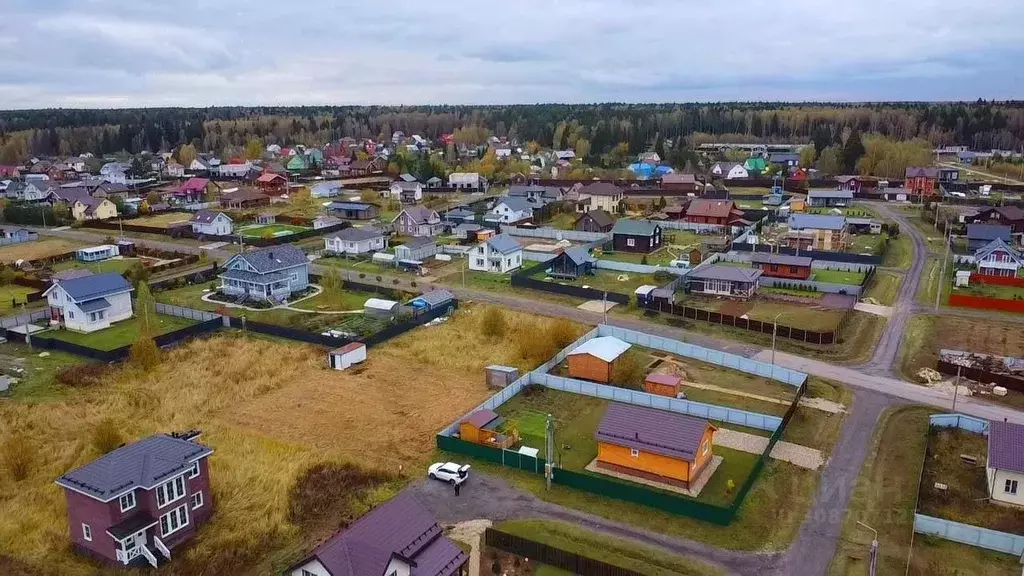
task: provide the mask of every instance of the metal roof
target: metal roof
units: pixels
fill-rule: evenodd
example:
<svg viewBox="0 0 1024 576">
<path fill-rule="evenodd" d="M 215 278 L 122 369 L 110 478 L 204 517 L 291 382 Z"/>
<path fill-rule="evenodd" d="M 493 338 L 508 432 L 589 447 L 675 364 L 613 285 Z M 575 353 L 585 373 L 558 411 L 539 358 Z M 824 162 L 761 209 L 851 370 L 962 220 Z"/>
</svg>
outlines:
<svg viewBox="0 0 1024 576">
<path fill-rule="evenodd" d="M 361 241 L 378 238 L 385 234 L 381 231 L 372 227 L 364 228 L 349 227 L 329 236 L 330 239 L 337 238 L 343 241 Z"/>
<path fill-rule="evenodd" d="M 815 189 L 808 192 L 808 198 L 826 198 L 849 199 L 854 199 L 854 192 L 851 190 Z"/>
<path fill-rule="evenodd" d="M 988 466 L 997 469 L 1024 472 L 1024 425 L 1012 423 L 994 421 L 990 423 L 988 447 Z"/>
<path fill-rule="evenodd" d="M 709 425 L 707 420 L 681 414 L 646 407 L 613 402 L 609 404 L 595 435 L 598 441 L 617 445 L 692 462 L 697 454 L 701 440 Z"/>
<path fill-rule="evenodd" d="M 218 211 L 200 210 L 195 213 L 191 218 L 191 222 L 202 223 L 212 223 L 218 216 L 222 215 L 230 221 L 232 220 L 227 214 Z"/>
<path fill-rule="evenodd" d="M 799 256 L 793 256 L 781 254 L 754 253 L 750 262 L 759 263 L 774 264 L 796 266 L 811 266 L 813 259 L 809 257 Z"/>
<path fill-rule="evenodd" d="M 370 298 L 365 301 L 364 306 L 366 308 L 370 308 L 380 310 L 390 311 L 399 305 L 399 302 L 376 298 Z"/>
<path fill-rule="evenodd" d="M 308 259 L 303 251 L 291 245 L 280 245 L 238 254 L 231 258 L 224 266 L 228 267 L 236 259 L 242 259 L 254 268 L 258 273 L 263 274 L 301 265 L 308 265 Z"/>
<path fill-rule="evenodd" d="M 606 362 L 612 362 L 630 348 L 630 344 L 616 338 L 608 336 L 592 338 L 569 353 L 569 355 L 573 355 L 586 354 L 594 356 Z"/>
<path fill-rule="evenodd" d="M 505 234 L 500 234 L 489 238 L 486 242 L 491 249 L 502 254 L 507 254 L 521 249 L 520 244 L 512 236 Z"/>
<path fill-rule="evenodd" d="M 967 224 L 967 238 L 970 240 L 989 240 L 1002 239 L 1009 242 L 1012 238 L 1012 227 L 1007 225 L 979 224 Z"/>
<path fill-rule="evenodd" d="M 228 269 L 218 275 L 218 278 L 224 278 L 242 281 L 257 284 L 266 285 L 285 280 L 289 276 L 281 272 L 259 273 L 238 269 Z"/>
<path fill-rule="evenodd" d="M 653 236 L 658 226 L 656 223 L 644 220 L 619 219 L 612 228 L 612 234 L 617 234 L 637 236 Z"/>
<path fill-rule="evenodd" d="M 431 307 L 434 307 L 449 302 L 454 299 L 453 293 L 447 290 L 441 289 L 428 291 L 413 300 L 419 300 L 425 302 Z"/>
<path fill-rule="evenodd" d="M 98 299 L 89 300 L 79 304 L 79 308 L 84 312 L 88 313 L 106 309 L 111 307 L 110 302 L 104 298 L 96 298 Z"/>
<path fill-rule="evenodd" d="M 493 411 L 488 409 L 482 409 L 474 412 L 461 422 L 472 424 L 471 425 L 478 428 L 482 428 L 492 421 L 498 418 L 500 416 Z"/>
<path fill-rule="evenodd" d="M 714 265 L 709 267 L 695 270 L 686 277 L 689 279 L 710 279 L 725 280 L 739 282 L 755 282 L 763 273 L 760 269 L 729 266 Z"/>
<path fill-rule="evenodd" d="M 64 280 L 59 280 L 43 294 L 47 294 L 59 285 L 71 298 L 74 302 L 78 303 L 103 297 L 131 291 L 133 287 L 126 279 L 116 272 L 108 272 Z"/>
<path fill-rule="evenodd" d="M 373 205 L 368 203 L 354 202 L 332 202 L 326 207 L 331 210 L 346 210 L 365 211 L 370 209 Z"/>
</svg>

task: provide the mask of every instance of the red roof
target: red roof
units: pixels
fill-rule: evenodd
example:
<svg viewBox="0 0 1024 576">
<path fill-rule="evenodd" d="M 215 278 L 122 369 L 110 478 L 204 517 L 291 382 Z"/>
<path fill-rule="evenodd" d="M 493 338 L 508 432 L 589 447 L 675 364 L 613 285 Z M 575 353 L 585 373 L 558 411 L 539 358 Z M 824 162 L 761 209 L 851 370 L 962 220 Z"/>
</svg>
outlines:
<svg viewBox="0 0 1024 576">
<path fill-rule="evenodd" d="M 667 374 L 653 373 L 655 374 L 649 374 L 644 381 L 664 385 L 674 386 L 678 385 L 682 379 L 678 376 Z"/>
<path fill-rule="evenodd" d="M 210 180 L 206 178 L 201 178 L 193 177 L 183 183 L 178 193 L 197 192 L 204 191 L 210 182 Z"/>
<path fill-rule="evenodd" d="M 725 218 L 729 217 L 734 209 L 734 202 L 730 200 L 720 200 L 694 199 L 690 204 L 686 212 L 687 216 L 700 216 L 721 218 Z"/>
<path fill-rule="evenodd" d="M 257 178 L 257 182 L 265 183 L 269 183 L 273 182 L 278 179 L 285 180 L 284 176 L 274 173 L 267 173 L 262 175 Z"/>
<path fill-rule="evenodd" d="M 361 342 L 352 342 L 332 351 L 332 354 L 343 354 L 357 350 L 366 346 Z"/>
</svg>

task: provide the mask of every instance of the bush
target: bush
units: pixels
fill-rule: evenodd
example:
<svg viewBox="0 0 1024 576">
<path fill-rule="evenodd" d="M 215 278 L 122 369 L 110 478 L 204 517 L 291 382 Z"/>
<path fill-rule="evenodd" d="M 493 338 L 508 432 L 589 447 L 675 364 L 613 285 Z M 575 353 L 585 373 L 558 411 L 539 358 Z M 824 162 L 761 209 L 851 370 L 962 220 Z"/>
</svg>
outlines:
<svg viewBox="0 0 1024 576">
<path fill-rule="evenodd" d="M 576 340 L 579 334 L 576 326 L 571 322 L 564 318 L 559 318 L 554 321 L 549 328 L 546 335 L 551 342 L 553 349 L 560 350 L 564 348 Z"/>
<path fill-rule="evenodd" d="M 489 307 L 484 313 L 481 323 L 481 332 L 484 336 L 492 338 L 500 338 L 504 337 L 508 329 L 508 323 L 502 310 L 496 307 Z"/>
<path fill-rule="evenodd" d="M 299 475 L 289 492 L 289 520 L 305 533 L 329 533 L 342 529 L 365 512 L 366 505 L 363 501 L 370 491 L 397 479 L 397 475 L 378 470 L 367 470 L 352 464 L 320 463 L 312 466 Z"/>
<path fill-rule="evenodd" d="M 27 478 L 33 465 L 35 458 L 35 450 L 31 445 L 27 436 L 10 436 L 0 447 L 0 458 L 12 479 L 16 481 L 20 481 Z"/>
<path fill-rule="evenodd" d="M 140 368 L 146 372 L 157 366 L 161 360 L 161 351 L 152 338 L 142 338 L 131 345 L 129 356 L 129 362 L 133 365 Z"/>
<path fill-rule="evenodd" d="M 110 372 L 109 366 L 105 364 L 93 363 L 85 363 L 87 364 L 72 365 L 60 371 L 56 377 L 61 384 L 74 387 L 83 387 L 96 385 L 101 383 L 103 378 Z"/>
<path fill-rule="evenodd" d="M 641 390 L 644 378 L 643 366 L 635 354 L 627 351 L 614 362 L 611 375 L 612 383 L 622 387 L 637 389 Z"/>
<path fill-rule="evenodd" d="M 94 448 L 98 453 L 103 454 L 110 452 L 124 443 L 124 439 L 121 433 L 121 429 L 117 422 L 110 417 L 101 421 L 93 428 L 91 436 L 91 442 Z"/>
</svg>

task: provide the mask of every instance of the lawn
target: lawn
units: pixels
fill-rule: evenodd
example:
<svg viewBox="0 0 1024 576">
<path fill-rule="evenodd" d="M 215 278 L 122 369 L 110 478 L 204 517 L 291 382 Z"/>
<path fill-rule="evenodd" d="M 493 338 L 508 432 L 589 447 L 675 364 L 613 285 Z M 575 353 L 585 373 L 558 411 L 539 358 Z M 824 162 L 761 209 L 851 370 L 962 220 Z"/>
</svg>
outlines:
<svg viewBox="0 0 1024 576">
<path fill-rule="evenodd" d="M 926 263 L 921 278 L 916 296 L 917 302 L 928 306 L 935 306 L 936 293 L 940 285 L 940 272 L 943 276 L 942 281 L 943 293 L 940 297 L 940 305 L 945 305 L 948 301 L 949 292 L 951 291 L 952 283 L 953 267 L 949 265 L 943 274 L 941 268 L 940 259 L 934 258 L 929 258 Z"/>
<path fill-rule="evenodd" d="M 914 250 L 912 241 L 910 237 L 907 233 L 903 233 L 895 238 L 891 239 L 883 257 L 882 266 L 904 269 L 909 268 L 914 257 Z"/>
<path fill-rule="evenodd" d="M 76 269 L 88 270 L 96 274 L 110 272 L 123 273 L 142 260 L 138 258 L 115 257 L 109 259 L 93 262 L 83 262 L 76 260 L 69 260 L 58 263 L 53 266 L 53 271 L 62 271 Z"/>
<path fill-rule="evenodd" d="M 866 276 L 863 272 L 824 269 L 818 268 L 812 269 L 812 280 L 825 283 L 850 284 L 860 286 L 863 282 Z"/>
<path fill-rule="evenodd" d="M 335 292 L 325 291 L 316 296 L 294 304 L 295 308 L 314 311 L 345 311 L 362 310 L 366 300 L 370 298 L 381 297 L 381 295 L 370 292 L 365 292 L 346 289 Z"/>
<path fill-rule="evenodd" d="M 1000 321 L 982 318 L 942 316 L 923 314 L 911 316 L 899 349 L 898 362 L 902 375 L 913 382 L 922 382 L 915 374 L 923 367 L 935 369 L 940 350 L 945 349 L 965 350 L 971 352 L 1004 356 L 1020 356 L 1024 346 L 1024 331 L 1019 323 Z"/>
<path fill-rule="evenodd" d="M 51 330 L 33 335 L 33 338 L 48 338 L 57 339 L 101 350 L 113 350 L 133 343 L 139 339 L 143 333 L 144 320 L 138 315 L 130 319 L 114 323 L 108 328 L 93 333 L 83 333 L 66 330 Z M 151 335 L 156 336 L 170 332 L 195 324 L 195 321 L 170 315 L 156 314 L 149 318 Z"/>
<path fill-rule="evenodd" d="M 407 276 L 412 277 L 416 275 L 406 271 L 396 266 L 383 264 L 378 263 L 368 259 L 362 259 L 348 258 L 341 256 L 320 257 L 315 264 L 322 265 L 360 272 L 370 275 Z"/>
<path fill-rule="evenodd" d="M 575 280 L 557 279 L 545 280 L 547 275 L 545 270 L 541 269 L 531 276 L 533 279 L 550 282 L 550 283 L 593 288 L 593 289 L 630 295 L 641 285 L 665 285 L 670 280 L 657 280 L 654 274 L 644 274 L 598 269 L 592 274 L 581 276 Z"/>
<path fill-rule="evenodd" d="M 894 305 L 899 289 L 903 277 L 894 273 L 876 270 L 875 274 L 867 289 L 862 295 L 862 299 L 870 298 L 876 300 L 879 304 L 889 306 Z"/>
<path fill-rule="evenodd" d="M 20 309 L 22 304 L 27 304 L 27 294 L 39 292 L 38 289 L 12 284 L 4 286 L 0 286 L 0 313 L 5 313 L 12 310 L 16 307 Z M 38 302 L 45 305 L 45 299 Z"/>
<path fill-rule="evenodd" d="M 573 230 L 575 222 L 579 218 L 580 214 L 569 212 L 562 212 L 557 214 L 542 225 L 546 227 L 551 227 L 563 230 Z"/>
<path fill-rule="evenodd" d="M 0 247 L 0 262 L 10 263 L 20 259 L 33 260 L 71 252 L 83 246 L 84 244 L 67 240 L 51 238 L 41 239 L 41 240 Z"/>
<path fill-rule="evenodd" d="M 67 391 L 54 379 L 57 373 L 69 366 L 84 362 L 81 357 L 58 351 L 46 351 L 31 348 L 24 344 L 9 342 L 0 346 L 0 373 L 6 374 L 19 380 L 10 390 L 11 398 L 18 401 L 45 401 L 61 397 Z"/>
<path fill-rule="evenodd" d="M 304 232 L 311 229 L 306 227 L 281 224 L 274 224 L 272 225 L 266 225 L 242 228 L 239 231 L 243 237 L 252 238 L 261 238 L 270 236 L 275 237 Z"/>
<path fill-rule="evenodd" d="M 660 549 L 638 544 L 626 539 L 619 539 L 587 530 L 578 526 L 555 520 L 510 520 L 497 524 L 496 529 L 553 547 L 649 576 L 708 576 L 722 574 L 719 569 L 694 558 L 675 556 Z"/>
<path fill-rule="evenodd" d="M 1024 299 L 1024 288 L 1019 287 L 995 285 L 991 284 L 971 284 L 970 286 L 954 288 L 953 292 L 958 294 L 1008 300 L 1019 300 Z"/>
<path fill-rule="evenodd" d="M 751 302 L 755 305 L 746 315 L 749 319 L 771 322 L 777 317 L 779 324 L 815 331 L 827 331 L 836 329 L 843 315 L 842 311 L 814 306 L 763 299 L 757 299 Z M 728 301 L 693 295 L 685 296 L 676 294 L 680 304 L 717 312 L 722 305 Z"/>
<path fill-rule="evenodd" d="M 850 242 L 845 251 L 849 253 L 878 255 L 883 253 L 882 252 L 887 236 L 883 234 L 858 234 L 850 236 Z"/>
</svg>

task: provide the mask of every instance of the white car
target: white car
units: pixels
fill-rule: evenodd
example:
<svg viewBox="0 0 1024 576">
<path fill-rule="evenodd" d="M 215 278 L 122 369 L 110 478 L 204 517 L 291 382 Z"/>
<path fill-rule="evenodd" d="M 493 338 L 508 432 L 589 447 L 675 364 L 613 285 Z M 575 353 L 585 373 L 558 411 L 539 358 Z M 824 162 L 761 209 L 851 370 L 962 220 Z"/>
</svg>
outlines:
<svg viewBox="0 0 1024 576">
<path fill-rule="evenodd" d="M 428 478 L 443 481 L 455 485 L 465 482 L 468 478 L 469 465 L 461 465 L 450 462 L 445 463 L 436 463 L 431 465 L 428 469 Z"/>
</svg>

